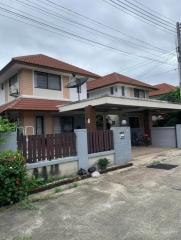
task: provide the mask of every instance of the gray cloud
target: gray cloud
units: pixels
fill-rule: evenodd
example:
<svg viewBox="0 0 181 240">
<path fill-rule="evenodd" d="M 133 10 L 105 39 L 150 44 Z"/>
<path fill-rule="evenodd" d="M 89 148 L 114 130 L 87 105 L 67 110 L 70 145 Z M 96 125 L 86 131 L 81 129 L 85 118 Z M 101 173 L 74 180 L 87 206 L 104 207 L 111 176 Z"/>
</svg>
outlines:
<svg viewBox="0 0 181 240">
<path fill-rule="evenodd" d="M 115 71 L 135 78 L 147 82 L 154 84 L 162 82 L 166 82 L 172 84 L 178 84 L 178 75 L 177 71 L 171 71 L 161 75 L 161 73 L 177 68 L 177 64 L 176 57 L 168 61 L 171 66 L 165 64 L 153 63 L 147 60 L 136 57 L 135 55 L 140 55 L 155 58 L 152 54 L 162 54 L 158 52 L 148 51 L 143 47 L 130 46 L 128 42 L 130 39 L 123 35 L 99 26 L 88 21 L 82 18 L 60 10 L 47 4 L 44 6 L 75 21 L 82 23 L 118 37 L 123 38 L 126 42 L 116 40 L 75 25 L 66 22 L 59 19 L 44 15 L 38 10 L 33 9 L 20 5 L 14 0 L 1 0 L 1 4 L 8 4 L 18 9 L 36 17 L 37 21 L 40 18 L 67 31 L 72 32 L 93 40 L 101 42 L 132 53 L 132 56 L 125 55 L 113 50 L 87 43 L 85 41 L 79 40 L 61 33 L 53 33 L 27 25 L 22 23 L 18 23 L 11 19 L 0 16 L 0 67 L 3 67 L 12 57 L 24 55 L 43 53 L 70 63 L 102 75 Z M 110 6 L 101 0 L 53 0 L 60 4 L 112 27 L 118 29 L 122 32 L 134 37 L 132 40 L 137 44 L 141 44 L 134 39 L 137 38 L 155 45 L 169 52 L 175 48 L 175 37 L 166 32 L 161 31 L 155 27 L 153 27 Z M 181 10 L 180 0 L 154 0 L 150 1 L 138 0 L 149 6 L 169 18 L 173 19 L 173 24 L 179 19 Z M 38 1 L 32 0 L 26 2 L 43 5 L 44 0 Z M 162 61 L 167 60 L 173 56 L 169 55 L 161 58 Z M 141 67 L 134 67 L 135 64 L 142 64 Z"/>
</svg>

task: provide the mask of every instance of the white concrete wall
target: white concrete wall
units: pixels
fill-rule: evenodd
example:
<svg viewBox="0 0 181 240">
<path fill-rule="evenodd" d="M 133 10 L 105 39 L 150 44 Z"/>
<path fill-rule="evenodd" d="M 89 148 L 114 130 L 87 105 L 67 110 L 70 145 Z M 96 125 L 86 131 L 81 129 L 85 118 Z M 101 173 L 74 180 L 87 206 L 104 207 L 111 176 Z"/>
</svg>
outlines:
<svg viewBox="0 0 181 240">
<path fill-rule="evenodd" d="M 145 98 L 149 98 L 148 94 L 148 90 L 144 89 L 145 88 L 140 88 L 135 86 L 131 87 L 127 85 L 119 84 L 112 86 L 114 90 L 114 92 L 112 95 L 110 92 L 110 88 L 111 86 L 98 89 L 90 91 L 89 92 L 89 97 L 92 98 L 97 97 L 101 97 L 106 95 L 118 97 L 134 97 L 134 88 L 136 88 L 143 89 L 145 92 Z M 125 90 L 125 94 L 126 95 L 122 96 L 122 88 L 120 87 L 124 86 Z"/>
<path fill-rule="evenodd" d="M 42 176 L 43 168 L 46 167 L 47 174 L 52 176 L 56 175 L 57 176 L 63 176 L 76 175 L 79 169 L 78 157 L 68 157 L 66 158 L 59 159 L 48 161 L 43 161 L 35 163 L 29 164 L 27 164 L 27 167 L 28 175 L 31 177 L 33 173 L 33 169 L 37 169 L 38 171 L 39 176 Z M 106 158 L 108 159 L 110 164 L 108 165 L 110 166 L 114 165 L 114 152 L 113 150 L 111 151 L 102 152 L 98 153 L 90 154 L 88 156 L 89 167 L 94 166 L 96 165 L 98 160 L 101 158 Z M 52 174 L 52 168 L 55 168 L 56 165 L 56 173 L 54 174 Z"/>
<path fill-rule="evenodd" d="M 113 86 L 114 92 L 114 94 L 112 95 L 110 92 L 110 88 L 111 86 L 98 89 L 94 90 L 89 92 L 89 96 L 90 98 L 99 97 L 107 95 L 113 96 L 120 97 L 134 97 L 134 88 L 136 88 L 143 89 L 145 92 L 145 98 L 146 98 L 150 97 L 148 95 L 148 91 L 142 88 L 136 87 L 136 86 L 131 87 L 127 85 L 119 84 Z M 125 88 L 125 94 L 126 95 L 122 96 L 122 86 L 126 87 Z"/>
<path fill-rule="evenodd" d="M 102 158 L 107 158 L 109 161 L 109 166 L 115 165 L 114 164 L 114 151 L 109 151 L 100 153 L 89 154 L 88 160 L 89 162 L 89 166 L 96 166 L 99 159 Z M 101 158 L 100 156 L 101 153 Z"/>
<path fill-rule="evenodd" d="M 155 127 L 151 129 L 151 133 L 152 145 L 156 147 L 170 147 L 175 148 L 176 146 L 176 131 L 175 127 Z"/>
<path fill-rule="evenodd" d="M 70 101 L 77 101 L 79 100 L 78 97 L 77 88 L 71 88 L 69 89 L 70 91 Z M 81 87 L 80 100 L 86 99 L 87 99 L 87 85 L 85 82 Z"/>
</svg>

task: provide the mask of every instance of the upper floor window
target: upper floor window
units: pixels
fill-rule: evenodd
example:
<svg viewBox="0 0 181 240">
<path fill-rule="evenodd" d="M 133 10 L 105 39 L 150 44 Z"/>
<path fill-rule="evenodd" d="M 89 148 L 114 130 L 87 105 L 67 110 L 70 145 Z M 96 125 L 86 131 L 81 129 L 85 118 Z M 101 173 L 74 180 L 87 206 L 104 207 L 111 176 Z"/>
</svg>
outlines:
<svg viewBox="0 0 181 240">
<path fill-rule="evenodd" d="M 125 96 L 125 88 L 126 87 L 122 86 L 121 87 L 122 96 Z"/>
<path fill-rule="evenodd" d="M 9 81 L 9 87 L 16 86 L 17 85 L 18 77 L 17 79 L 17 74 L 16 74 L 10 78 Z"/>
<path fill-rule="evenodd" d="M 110 87 L 110 94 L 113 95 L 114 93 L 114 88 L 112 87 Z"/>
<path fill-rule="evenodd" d="M 145 91 L 141 89 L 134 89 L 134 97 L 139 98 L 145 98 Z"/>
<path fill-rule="evenodd" d="M 61 76 L 53 74 L 52 74 L 41 72 L 36 71 L 35 74 L 35 87 L 38 88 L 46 89 L 57 90 L 61 90 Z"/>
</svg>

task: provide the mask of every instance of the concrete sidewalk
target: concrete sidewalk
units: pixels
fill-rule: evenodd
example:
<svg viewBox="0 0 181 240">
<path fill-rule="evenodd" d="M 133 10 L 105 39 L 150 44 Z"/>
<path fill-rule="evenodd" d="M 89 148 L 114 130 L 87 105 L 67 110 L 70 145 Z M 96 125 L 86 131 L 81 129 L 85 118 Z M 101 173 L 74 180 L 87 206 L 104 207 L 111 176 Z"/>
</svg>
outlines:
<svg viewBox="0 0 181 240">
<path fill-rule="evenodd" d="M 38 208 L 31 210 L 20 209 L 17 205 L 8 209 L 1 209 L 0 216 L 0 240 L 11 240 L 15 239 L 34 240 L 90 240 L 95 239 L 102 240 L 150 240 L 169 239 L 180 240 L 181 228 L 180 229 L 181 217 L 181 206 L 180 202 L 181 196 L 181 150 L 175 151 L 171 150 L 167 156 L 166 152 L 152 156 L 146 155 L 135 160 L 136 166 L 125 171 L 120 170 L 103 175 L 98 179 L 84 182 L 77 187 L 55 194 L 53 190 L 46 193 L 42 194 L 42 200 L 33 204 Z M 151 169 L 145 166 L 146 158 L 148 162 L 162 160 L 164 163 L 177 164 L 180 166 L 169 171 L 165 170 Z"/>
</svg>

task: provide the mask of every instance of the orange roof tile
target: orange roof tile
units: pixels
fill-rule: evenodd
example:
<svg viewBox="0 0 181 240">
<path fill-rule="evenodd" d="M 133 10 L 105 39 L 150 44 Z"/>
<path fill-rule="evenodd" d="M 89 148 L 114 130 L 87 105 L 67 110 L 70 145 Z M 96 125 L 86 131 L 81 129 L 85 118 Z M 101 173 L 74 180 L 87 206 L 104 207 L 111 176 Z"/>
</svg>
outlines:
<svg viewBox="0 0 181 240">
<path fill-rule="evenodd" d="M 155 85 L 153 86 L 155 87 L 159 90 L 151 91 L 149 94 L 150 97 L 158 96 L 170 93 L 171 92 L 176 91 L 177 88 L 174 86 L 169 84 L 164 83 Z"/>
<path fill-rule="evenodd" d="M 52 100 L 43 99 L 25 98 L 21 97 L 12 101 L 1 106 L 0 107 L 0 113 L 11 110 L 31 110 L 48 111 L 59 111 L 58 106 L 68 104 L 66 103 L 70 103 L 68 101 Z"/>
<path fill-rule="evenodd" d="M 132 85 L 138 87 L 144 87 L 150 89 L 155 89 L 153 90 L 157 89 L 151 85 L 145 83 L 120 74 L 116 73 L 112 73 L 110 74 L 105 76 L 89 82 L 87 84 L 87 90 L 89 91 L 105 87 L 120 83 L 121 84 Z"/>
<path fill-rule="evenodd" d="M 12 59 L 9 64 L 8 64 L 1 70 L 0 75 L 5 70 L 11 65 L 15 63 L 19 63 L 33 66 L 42 67 L 60 71 L 68 73 L 77 74 L 78 74 L 89 77 L 93 77 L 95 78 L 100 77 L 100 76 L 94 73 L 90 72 L 78 67 L 72 65 L 56 59 L 50 57 L 42 54 L 38 54 L 36 55 L 31 55 L 16 57 L 12 58 Z"/>
</svg>

